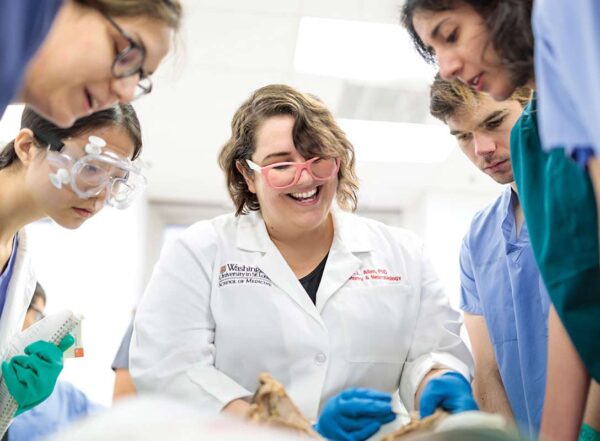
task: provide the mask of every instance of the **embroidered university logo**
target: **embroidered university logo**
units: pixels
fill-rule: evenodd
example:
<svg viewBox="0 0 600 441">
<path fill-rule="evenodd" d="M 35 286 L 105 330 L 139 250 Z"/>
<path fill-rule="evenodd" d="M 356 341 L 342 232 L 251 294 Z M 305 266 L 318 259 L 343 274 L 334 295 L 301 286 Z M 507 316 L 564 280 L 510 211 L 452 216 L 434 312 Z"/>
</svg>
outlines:
<svg viewBox="0 0 600 441">
<path fill-rule="evenodd" d="M 272 283 L 268 276 L 258 267 L 254 266 L 232 263 L 227 263 L 229 264 L 222 265 L 219 270 L 219 287 L 236 284 L 236 285 L 247 284 L 258 284 L 272 286 Z"/>
</svg>

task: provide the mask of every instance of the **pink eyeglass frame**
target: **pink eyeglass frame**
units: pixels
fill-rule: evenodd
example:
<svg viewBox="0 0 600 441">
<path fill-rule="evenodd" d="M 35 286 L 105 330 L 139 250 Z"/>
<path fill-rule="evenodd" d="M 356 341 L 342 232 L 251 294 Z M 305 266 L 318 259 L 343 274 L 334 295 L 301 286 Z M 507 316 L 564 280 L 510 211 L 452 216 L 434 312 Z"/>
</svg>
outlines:
<svg viewBox="0 0 600 441">
<path fill-rule="evenodd" d="M 281 162 L 262 167 L 250 160 L 246 159 L 248 166 L 253 170 L 259 172 L 264 175 L 268 185 L 275 189 L 284 189 L 296 185 L 300 178 L 302 172 L 305 168 L 310 175 L 315 181 L 324 182 L 330 180 L 336 175 L 339 170 L 340 164 L 340 158 L 333 158 L 336 163 L 336 167 L 330 176 L 326 178 L 319 178 L 312 173 L 311 166 L 317 159 L 330 159 L 328 158 L 315 157 L 311 159 L 303 162 Z M 269 176 L 270 169 L 283 165 L 291 165 L 296 167 L 295 176 L 291 184 L 284 186 L 276 186 L 271 183 Z"/>
</svg>

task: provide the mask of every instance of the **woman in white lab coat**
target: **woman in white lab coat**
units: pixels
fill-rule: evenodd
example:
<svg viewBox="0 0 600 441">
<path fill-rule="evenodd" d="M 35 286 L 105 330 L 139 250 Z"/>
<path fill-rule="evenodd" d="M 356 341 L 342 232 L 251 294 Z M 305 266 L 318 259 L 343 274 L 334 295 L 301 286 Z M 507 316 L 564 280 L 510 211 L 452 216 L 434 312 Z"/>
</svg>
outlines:
<svg viewBox="0 0 600 441">
<path fill-rule="evenodd" d="M 23 112 L 20 130 L 14 139 L 0 151 L 0 352 L 4 353 L 12 337 L 21 330 L 36 284 L 34 273 L 29 258 L 29 246 L 23 227 L 47 216 L 65 228 L 75 229 L 99 212 L 107 203 L 123 209 L 143 186 L 144 180 L 132 161 L 140 154 L 142 145 L 139 122 L 132 106 L 121 104 L 76 121 L 72 127 L 63 129 L 44 119 L 27 106 Z M 2 364 L 2 375 L 21 412 L 39 404 L 51 393 L 62 365 L 62 350 L 47 342 L 37 342 L 26 349 L 26 354 L 14 357 Z"/>
<path fill-rule="evenodd" d="M 347 213 L 355 208 L 357 184 L 353 148 L 321 101 L 286 86 L 274 85 L 258 89 L 234 114 L 231 136 L 219 157 L 237 213 L 196 223 L 162 253 L 136 315 L 134 335 L 130 351 L 130 368 L 139 393 L 165 393 L 183 399 L 206 412 L 245 412 L 261 372 L 268 371 L 284 385 L 292 399 L 309 419 L 318 420 L 316 429 L 329 439 L 365 439 L 395 417 L 390 408 L 392 396 L 411 410 L 426 402 L 428 414 L 440 405 L 454 412 L 475 407 L 470 394 L 471 356 L 459 336 L 460 316 L 450 306 L 418 238 L 412 233 Z M 340 208 L 333 208 L 335 198 Z"/>
</svg>

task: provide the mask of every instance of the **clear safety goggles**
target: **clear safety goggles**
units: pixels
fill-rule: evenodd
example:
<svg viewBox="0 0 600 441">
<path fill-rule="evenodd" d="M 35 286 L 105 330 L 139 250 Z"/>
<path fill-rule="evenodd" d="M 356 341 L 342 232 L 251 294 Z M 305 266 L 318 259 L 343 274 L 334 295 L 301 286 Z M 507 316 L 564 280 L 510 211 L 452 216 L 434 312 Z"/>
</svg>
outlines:
<svg viewBox="0 0 600 441">
<path fill-rule="evenodd" d="M 105 203 L 110 206 L 119 209 L 127 208 L 144 189 L 147 181 L 141 170 L 141 163 L 123 157 L 108 149 L 106 141 L 98 136 L 90 136 L 84 148 L 83 157 L 81 146 L 72 141 L 49 142 L 37 133 L 37 138 L 48 144 L 47 159 L 52 171 L 49 175 L 50 181 L 57 189 L 61 189 L 64 185 L 69 185 L 74 192 L 81 198 L 86 199 L 96 197 L 105 192 Z"/>
</svg>

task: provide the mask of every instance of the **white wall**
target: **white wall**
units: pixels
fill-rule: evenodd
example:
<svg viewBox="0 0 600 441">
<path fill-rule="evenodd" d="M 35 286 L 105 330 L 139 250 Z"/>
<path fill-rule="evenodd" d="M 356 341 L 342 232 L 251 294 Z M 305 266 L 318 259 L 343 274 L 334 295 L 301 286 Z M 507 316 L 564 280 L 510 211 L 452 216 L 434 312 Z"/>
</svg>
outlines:
<svg viewBox="0 0 600 441">
<path fill-rule="evenodd" d="M 108 406 L 112 399 L 113 375 L 110 365 L 129 321 L 132 307 L 143 287 L 141 277 L 143 272 L 145 245 L 146 204 L 142 201 L 128 210 L 121 211 L 106 209 L 75 231 L 66 230 L 46 220 L 28 226 L 29 241 L 39 282 L 44 286 L 48 297 L 47 312 L 68 308 L 85 316 L 83 324 L 83 336 L 85 355 L 83 359 L 67 359 L 61 378 L 70 381 L 82 389 L 91 399 Z"/>
<path fill-rule="evenodd" d="M 420 228 L 416 229 L 424 238 L 428 252 L 440 278 L 444 282 L 451 304 L 458 309 L 460 292 L 459 255 L 462 240 L 470 225 L 473 215 L 491 202 L 500 192 L 499 186 L 497 194 L 491 194 L 444 192 L 434 192 L 425 194 L 420 203 Z"/>
</svg>

